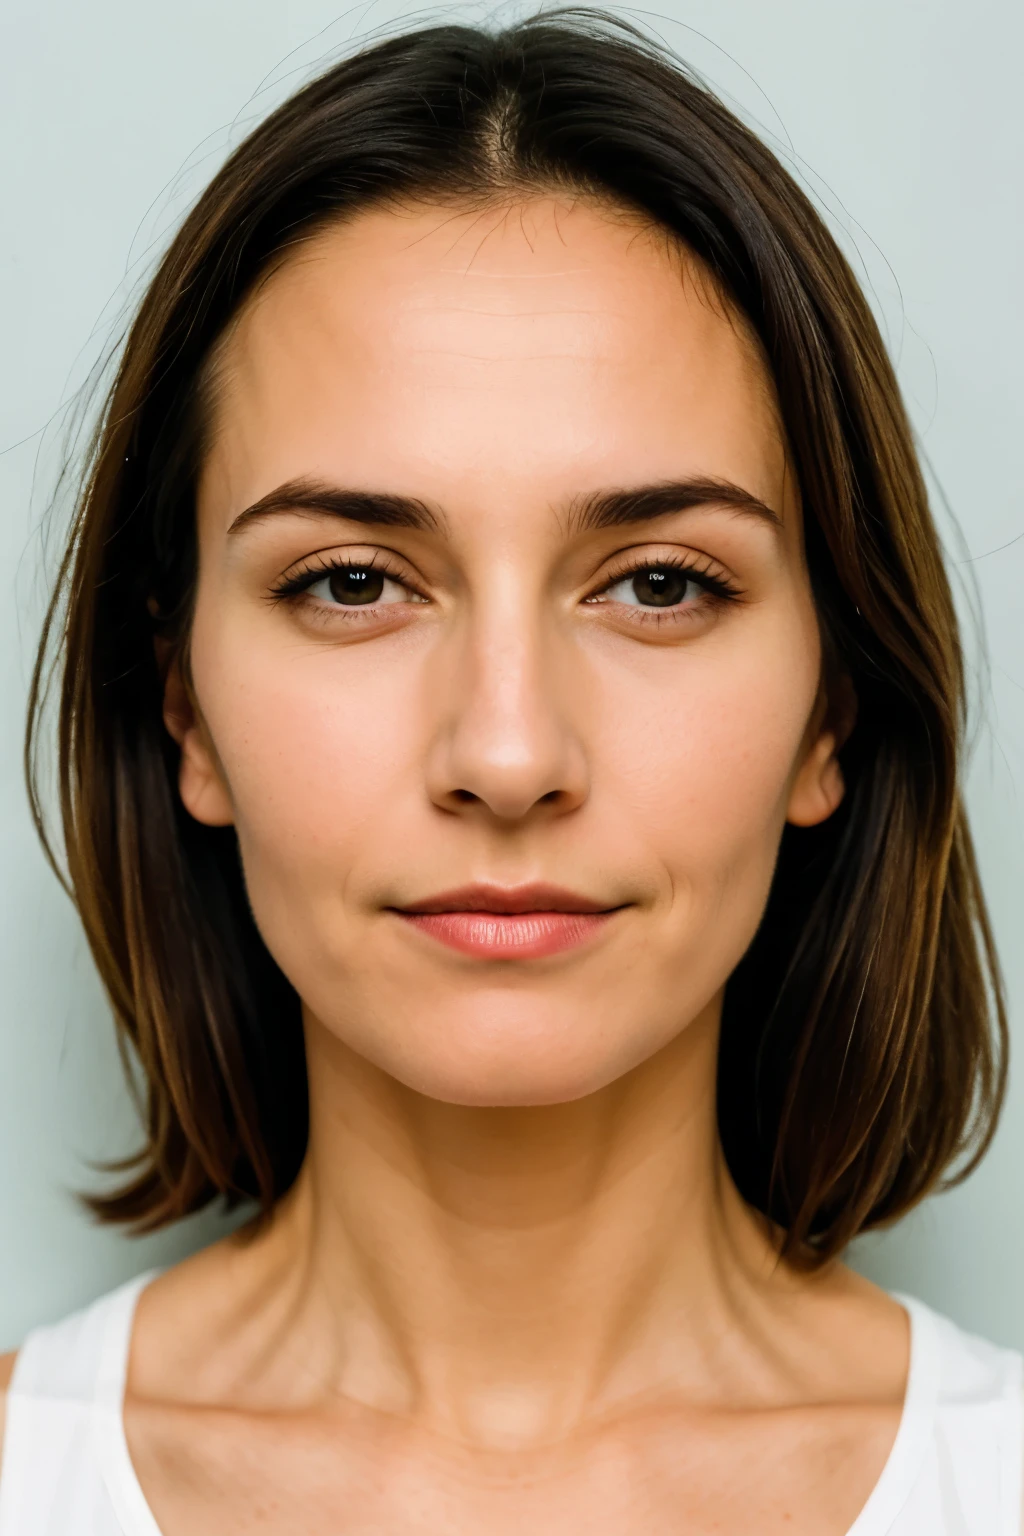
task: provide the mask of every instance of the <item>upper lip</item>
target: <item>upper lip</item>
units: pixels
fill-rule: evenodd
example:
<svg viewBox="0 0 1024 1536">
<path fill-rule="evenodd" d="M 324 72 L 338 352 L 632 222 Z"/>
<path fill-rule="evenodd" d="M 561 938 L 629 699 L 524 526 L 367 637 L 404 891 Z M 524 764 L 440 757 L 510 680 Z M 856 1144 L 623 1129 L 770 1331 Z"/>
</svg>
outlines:
<svg viewBox="0 0 1024 1536">
<path fill-rule="evenodd" d="M 615 904 L 597 901 L 556 886 L 542 883 L 532 883 L 513 887 L 490 884 L 473 884 L 437 894 L 421 900 L 403 904 L 395 909 L 406 914 L 434 914 L 448 912 L 474 911 L 503 914 L 522 914 L 531 912 L 548 911 L 594 914 L 614 910 Z"/>
</svg>

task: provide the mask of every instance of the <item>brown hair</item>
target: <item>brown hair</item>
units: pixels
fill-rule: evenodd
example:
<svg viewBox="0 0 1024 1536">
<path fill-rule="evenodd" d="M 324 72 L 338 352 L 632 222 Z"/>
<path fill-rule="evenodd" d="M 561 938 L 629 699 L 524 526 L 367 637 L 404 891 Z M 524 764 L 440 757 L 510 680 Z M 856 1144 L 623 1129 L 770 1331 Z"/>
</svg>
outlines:
<svg viewBox="0 0 1024 1536">
<path fill-rule="evenodd" d="M 295 1179 L 307 1141 L 306 1079 L 298 1000 L 266 949 L 249 912 L 233 831 L 200 826 L 183 811 L 176 789 L 177 752 L 163 725 L 155 638 L 186 645 L 196 572 L 194 489 L 203 446 L 202 373 L 215 342 L 261 273 L 325 223 L 389 199 L 497 200 L 558 188 L 635 210 L 685 243 L 757 331 L 773 374 L 806 514 L 807 555 L 829 669 L 853 681 L 858 719 L 841 759 L 849 791 L 837 814 L 817 829 L 786 827 L 763 923 L 727 988 L 719 1067 L 719 1119 L 726 1157 L 743 1196 L 782 1228 L 785 1250 L 813 1262 L 838 1252 L 858 1230 L 896 1217 L 952 1172 L 962 1178 L 989 1144 L 1005 1085 L 1006 1029 L 999 977 L 960 794 L 964 688 L 956 619 L 907 419 L 879 332 L 851 270 L 812 205 L 767 148 L 676 61 L 622 20 L 574 7 L 493 32 L 446 24 L 390 39 L 340 63 L 294 95 L 243 142 L 204 191 L 162 260 L 132 325 L 97 434 L 36 669 L 28 743 L 30 781 L 52 650 L 60 653 L 59 783 L 69 879 L 118 1022 L 144 1072 L 146 1140 L 117 1192 L 91 1198 L 101 1217 L 153 1228 L 221 1196 L 257 1199 L 266 1211 Z"/>
</svg>

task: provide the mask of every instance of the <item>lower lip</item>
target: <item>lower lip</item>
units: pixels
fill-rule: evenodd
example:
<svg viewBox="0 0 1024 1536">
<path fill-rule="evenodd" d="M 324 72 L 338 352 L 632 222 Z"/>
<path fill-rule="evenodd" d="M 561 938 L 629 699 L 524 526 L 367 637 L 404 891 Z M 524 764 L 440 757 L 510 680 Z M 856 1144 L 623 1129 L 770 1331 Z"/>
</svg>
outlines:
<svg viewBox="0 0 1024 1536">
<path fill-rule="evenodd" d="M 436 940 L 457 951 L 481 959 L 522 960 L 546 957 L 577 947 L 594 936 L 607 921 L 611 913 L 574 913 L 543 911 L 514 914 L 472 911 L 456 911 L 432 914 L 398 913 L 405 921 Z"/>
</svg>

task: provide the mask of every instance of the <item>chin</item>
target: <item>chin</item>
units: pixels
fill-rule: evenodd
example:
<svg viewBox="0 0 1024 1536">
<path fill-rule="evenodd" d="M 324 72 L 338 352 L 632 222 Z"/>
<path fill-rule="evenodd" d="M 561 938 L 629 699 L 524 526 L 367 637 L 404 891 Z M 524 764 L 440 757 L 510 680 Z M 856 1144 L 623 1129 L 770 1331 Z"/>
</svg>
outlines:
<svg viewBox="0 0 1024 1536">
<path fill-rule="evenodd" d="M 528 1108 L 550 1106 L 578 1101 L 599 1090 L 605 1083 L 568 1075 L 555 1080 L 542 1074 L 531 1075 L 519 1073 L 514 1081 L 499 1076 L 473 1081 L 455 1080 L 445 1077 L 407 1083 L 412 1088 L 437 1102 L 470 1108 Z"/>
<path fill-rule="evenodd" d="M 650 1052 L 625 1047 L 617 1051 L 595 1053 L 593 1038 L 586 1042 L 587 1049 L 553 1049 L 551 1040 L 525 1040 L 518 1034 L 503 1040 L 490 1033 L 486 1039 L 449 1039 L 443 1059 L 432 1052 L 411 1052 L 399 1063 L 380 1063 L 406 1086 L 436 1101 L 469 1107 L 520 1108 L 548 1106 L 578 1101 L 609 1086 Z"/>
<path fill-rule="evenodd" d="M 602 1008 L 573 999 L 569 1007 L 549 999 L 500 996 L 456 998 L 431 998 L 432 1006 L 415 1008 L 407 998 L 391 999 L 373 1014 L 357 1006 L 340 1014 L 306 1015 L 352 1056 L 418 1094 L 438 1102 L 476 1108 L 527 1108 L 573 1103 L 601 1091 L 655 1055 L 680 1032 L 679 1012 L 644 1012 L 626 1005 Z"/>
</svg>

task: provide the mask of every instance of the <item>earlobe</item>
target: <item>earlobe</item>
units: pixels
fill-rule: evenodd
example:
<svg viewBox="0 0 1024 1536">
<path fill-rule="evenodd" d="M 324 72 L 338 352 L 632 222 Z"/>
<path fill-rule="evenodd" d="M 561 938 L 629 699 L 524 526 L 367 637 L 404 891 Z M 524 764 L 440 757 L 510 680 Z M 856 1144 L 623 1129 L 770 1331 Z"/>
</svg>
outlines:
<svg viewBox="0 0 1024 1536">
<path fill-rule="evenodd" d="M 198 821 L 206 825 L 221 826 L 233 824 L 234 818 L 230 796 L 205 723 L 183 674 L 179 659 L 175 658 L 167 668 L 164 691 L 163 716 L 165 727 L 180 748 L 179 793 L 186 810 Z"/>
<path fill-rule="evenodd" d="M 786 820 L 792 825 L 810 827 L 825 821 L 836 811 L 845 794 L 845 779 L 837 755 L 852 733 L 858 713 L 858 700 L 851 678 L 843 672 L 833 672 L 827 682 L 822 682 L 810 730 L 814 738 L 791 788 Z"/>
<path fill-rule="evenodd" d="M 832 815 L 842 801 L 845 791 L 845 782 L 837 755 L 838 747 L 833 732 L 825 731 L 818 739 L 804 761 L 791 790 L 786 820 L 792 825 L 808 827 L 820 824 Z"/>
</svg>

